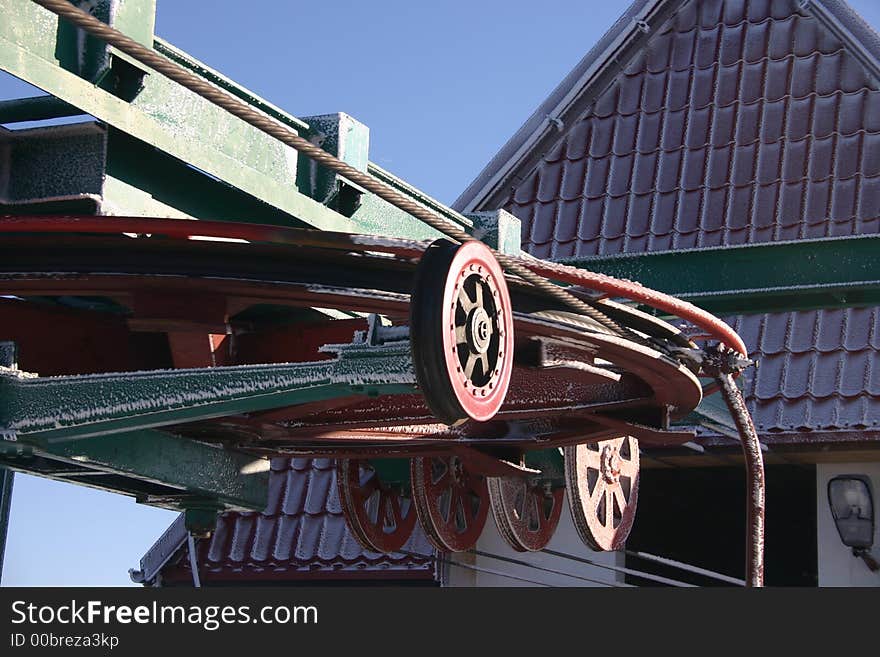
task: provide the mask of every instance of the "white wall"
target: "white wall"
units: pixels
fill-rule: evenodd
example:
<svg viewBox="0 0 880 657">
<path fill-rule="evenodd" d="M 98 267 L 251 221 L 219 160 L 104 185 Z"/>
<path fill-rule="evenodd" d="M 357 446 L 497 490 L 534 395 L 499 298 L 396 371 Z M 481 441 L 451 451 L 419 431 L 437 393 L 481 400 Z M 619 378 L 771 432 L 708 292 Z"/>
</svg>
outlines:
<svg viewBox="0 0 880 657">
<path fill-rule="evenodd" d="M 489 570 L 511 575 L 553 586 L 598 586 L 602 585 L 577 578 L 587 578 L 611 585 L 623 581 L 623 576 L 613 571 L 540 552 L 536 553 L 522 553 L 514 551 L 499 535 L 491 514 L 477 546 L 478 551 L 524 561 L 560 573 L 556 574 L 473 554 L 454 554 L 449 557 L 454 561 L 473 565 L 482 570 Z M 572 522 L 566 498 L 559 523 L 548 549 L 584 558 L 606 565 L 624 566 L 623 552 L 613 553 L 592 552 L 579 538 Z M 513 587 L 538 585 L 501 576 L 466 569 L 453 565 L 448 565 L 448 586 L 496 586 Z"/>
<path fill-rule="evenodd" d="M 842 464 L 820 464 L 816 466 L 817 476 L 818 565 L 818 586 L 850 586 L 875 587 L 880 586 L 880 572 L 872 573 L 861 559 L 853 556 L 851 548 L 845 547 L 841 541 L 832 517 L 827 498 L 827 485 L 829 480 L 835 476 L 843 474 L 855 474 L 870 476 L 873 492 L 875 516 L 875 527 L 873 555 L 880 561 L 880 520 L 877 509 L 880 498 L 880 462 Z"/>
</svg>

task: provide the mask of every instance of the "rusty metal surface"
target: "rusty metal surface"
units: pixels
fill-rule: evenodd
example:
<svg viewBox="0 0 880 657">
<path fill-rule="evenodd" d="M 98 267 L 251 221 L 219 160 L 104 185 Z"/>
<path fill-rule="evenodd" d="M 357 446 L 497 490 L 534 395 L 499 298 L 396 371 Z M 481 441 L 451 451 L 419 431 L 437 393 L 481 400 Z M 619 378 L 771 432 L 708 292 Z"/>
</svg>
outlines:
<svg viewBox="0 0 880 657">
<path fill-rule="evenodd" d="M 742 394 L 729 374 L 720 370 L 717 376 L 726 403 L 740 433 L 745 460 L 748 491 L 747 513 L 746 558 L 746 584 L 751 587 L 762 587 L 764 582 L 764 542 L 765 478 L 762 449 L 754 425 L 746 407 Z"/>
<path fill-rule="evenodd" d="M 500 535 L 515 550 L 521 552 L 542 550 L 551 540 L 558 524 L 564 503 L 564 487 L 551 487 L 550 483 L 519 477 L 492 477 L 488 479 L 490 499 L 495 523 Z"/>
<path fill-rule="evenodd" d="M 437 457 L 417 457 L 411 460 L 411 481 L 413 489 L 413 497 L 421 526 L 429 541 L 440 551 L 459 552 L 473 548 L 482 532 L 488 517 L 490 506 L 488 486 L 486 477 L 472 471 L 467 462 L 456 455 Z"/>
<path fill-rule="evenodd" d="M 440 239 L 430 246 L 420 261 L 413 284 L 410 307 L 410 323 L 413 364 L 421 391 L 434 416 L 451 425 L 471 419 L 486 421 L 492 418 L 504 403 L 513 369 L 514 353 L 514 321 L 510 297 L 503 272 L 487 246 L 479 242 L 470 242 L 459 246 Z"/>
<path fill-rule="evenodd" d="M 350 531 L 365 549 L 377 552 L 388 553 L 400 550 L 411 536 L 416 524 L 416 511 L 410 495 L 404 496 L 400 486 L 394 486 L 382 480 L 381 473 L 366 460 L 348 459 L 336 459 L 336 481 L 339 500 Z"/>
<path fill-rule="evenodd" d="M 747 361 L 742 360 L 734 353 L 720 347 L 706 353 L 703 368 L 705 374 L 714 378 L 719 386 L 723 400 L 735 425 L 741 444 L 745 464 L 747 491 L 746 538 L 746 582 L 749 587 L 762 587 L 764 582 L 765 501 L 766 488 L 762 446 L 744 398 L 734 379 L 733 373 L 747 366 Z"/>
<path fill-rule="evenodd" d="M 629 435 L 602 441 L 594 444 L 570 446 L 565 449 L 565 468 L 569 505 L 576 530 L 583 541 L 594 550 L 606 551 L 622 549 L 634 522 L 638 499 L 640 462 L 638 441 Z"/>
</svg>

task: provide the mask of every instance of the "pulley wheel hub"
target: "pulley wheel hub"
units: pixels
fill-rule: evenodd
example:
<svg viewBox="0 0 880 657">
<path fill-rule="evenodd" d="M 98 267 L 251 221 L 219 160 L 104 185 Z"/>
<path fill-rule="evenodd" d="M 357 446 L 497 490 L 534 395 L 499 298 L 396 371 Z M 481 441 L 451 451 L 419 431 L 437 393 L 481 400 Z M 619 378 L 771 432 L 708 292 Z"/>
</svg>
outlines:
<svg viewBox="0 0 880 657">
<path fill-rule="evenodd" d="M 509 294 L 501 268 L 488 246 L 476 241 L 458 245 L 439 239 L 427 249 L 420 262 L 411 298 L 410 322 L 413 359 L 417 380 L 425 400 L 435 417 L 452 426 L 466 420 L 487 421 L 497 413 L 505 399 L 513 368 L 513 317 Z"/>
</svg>

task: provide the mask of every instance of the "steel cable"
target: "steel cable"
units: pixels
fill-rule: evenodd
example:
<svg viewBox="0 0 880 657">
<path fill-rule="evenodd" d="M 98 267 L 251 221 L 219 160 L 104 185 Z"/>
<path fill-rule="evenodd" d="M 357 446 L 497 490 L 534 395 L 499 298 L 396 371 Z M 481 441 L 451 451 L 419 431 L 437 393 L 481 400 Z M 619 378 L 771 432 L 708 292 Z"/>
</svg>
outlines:
<svg viewBox="0 0 880 657">
<path fill-rule="evenodd" d="M 537 565 L 524 560 L 503 556 L 472 549 L 470 552 L 476 555 L 497 560 L 515 565 L 526 566 L 541 571 L 592 583 L 614 587 L 634 587 L 634 585 L 616 582 L 608 582 L 566 572 L 556 570 Z M 617 571 L 618 569 L 611 567 L 606 568 L 610 570 Z M 602 567 L 600 564 L 593 564 Z M 545 550 L 544 552 L 550 553 Z"/>
<path fill-rule="evenodd" d="M 695 585 L 641 571 L 598 563 L 585 557 L 581 557 L 545 548 L 541 552 L 557 557 L 571 560 L 577 562 L 591 565 L 595 567 L 604 568 L 632 576 L 641 578 L 674 587 L 693 588 L 697 586 Z"/>
<path fill-rule="evenodd" d="M 476 241 L 474 237 L 437 214 L 396 191 L 385 183 L 351 166 L 299 135 L 288 127 L 161 55 L 64 0 L 32 0 L 46 9 L 68 20 L 85 31 L 102 40 L 265 133 L 275 138 L 424 222 L 439 232 L 459 242 Z M 532 271 L 516 259 L 493 249 L 495 257 L 504 268 L 553 298 L 596 321 L 612 332 L 638 342 L 645 342 L 642 337 L 611 319 L 603 313 Z"/>
<path fill-rule="evenodd" d="M 526 561 L 473 550 L 469 550 L 471 554 L 527 567 L 552 574 L 610 587 L 634 587 L 634 585 L 622 583 L 609 582 L 543 567 Z M 447 564 L 475 571 L 546 586 L 551 586 L 545 582 L 540 582 L 508 573 L 493 570 L 470 564 L 465 564 L 450 558 L 449 553 L 441 552 L 430 555 L 402 550 L 398 550 L 397 553 L 422 558 L 440 558 Z"/>
</svg>

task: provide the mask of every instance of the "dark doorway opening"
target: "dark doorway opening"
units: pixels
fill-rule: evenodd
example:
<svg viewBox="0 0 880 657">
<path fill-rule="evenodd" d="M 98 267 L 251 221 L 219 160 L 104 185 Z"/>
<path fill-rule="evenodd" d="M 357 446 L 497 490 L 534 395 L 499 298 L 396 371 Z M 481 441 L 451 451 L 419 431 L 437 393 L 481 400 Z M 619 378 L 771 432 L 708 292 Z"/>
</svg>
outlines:
<svg viewBox="0 0 880 657">
<path fill-rule="evenodd" d="M 739 467 L 643 469 L 640 478 L 639 506 L 634 527 L 626 546 L 628 551 L 638 551 L 665 557 L 741 579 L 744 575 L 746 530 L 745 505 L 746 485 L 744 468 Z M 765 580 L 766 586 L 817 586 L 816 474 L 814 466 L 767 466 Z M 704 586 L 730 586 L 724 583 L 627 555 L 626 567 Z M 647 587 L 653 583 L 627 575 L 627 582 Z"/>
</svg>

